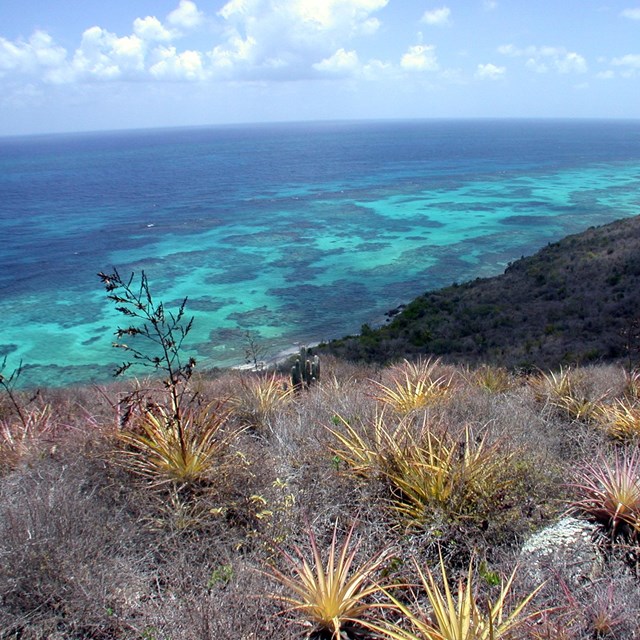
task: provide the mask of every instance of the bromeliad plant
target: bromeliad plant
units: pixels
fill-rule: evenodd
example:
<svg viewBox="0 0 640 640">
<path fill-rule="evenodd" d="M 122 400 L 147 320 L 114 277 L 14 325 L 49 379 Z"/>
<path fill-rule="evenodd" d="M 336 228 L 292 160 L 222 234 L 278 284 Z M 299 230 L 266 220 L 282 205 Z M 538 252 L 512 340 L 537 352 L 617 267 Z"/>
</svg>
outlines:
<svg viewBox="0 0 640 640">
<path fill-rule="evenodd" d="M 490 393 L 503 393 L 515 387 L 516 381 L 513 376 L 506 368 L 489 365 L 482 365 L 474 371 L 468 373 L 466 377 L 473 384 L 485 390 Z"/>
<path fill-rule="evenodd" d="M 163 384 L 168 399 L 163 405 L 154 402 L 138 389 L 127 397 L 126 419 L 117 437 L 126 446 L 124 455 L 129 467 L 135 472 L 148 478 L 156 485 L 172 482 L 181 486 L 209 481 L 221 455 L 231 440 L 237 436 L 241 429 L 226 429 L 228 412 L 220 403 L 199 407 L 189 402 L 188 386 L 196 363 L 194 357 L 184 358 L 182 352 L 184 341 L 191 329 L 193 320 L 185 317 L 186 297 L 175 312 L 166 310 L 164 304 L 154 300 L 146 274 L 142 272 L 139 282 L 135 281 L 133 274 L 125 281 L 115 269 L 112 274 L 99 273 L 110 300 L 116 303 L 116 310 L 125 316 L 130 324 L 117 328 L 115 346 L 131 354 L 133 358 L 117 368 L 115 375 L 121 375 L 135 363 L 164 373 Z"/>
<path fill-rule="evenodd" d="M 133 428 L 120 431 L 117 438 L 126 446 L 123 455 L 128 467 L 138 474 L 148 479 L 156 486 L 171 483 L 182 486 L 206 483 L 211 480 L 221 458 L 231 441 L 238 436 L 243 428 L 227 428 L 228 410 L 218 402 L 198 409 L 190 408 L 182 413 L 179 425 L 170 409 L 160 405 L 154 405 L 145 409 L 138 421 L 134 421 Z"/>
<path fill-rule="evenodd" d="M 626 441 L 640 440 L 640 406 L 638 406 L 637 401 L 624 398 L 615 400 L 612 405 L 604 404 L 599 405 L 597 413 L 597 421 L 611 438 L 625 442 Z"/>
<path fill-rule="evenodd" d="M 386 419 L 384 413 L 379 413 L 372 424 L 351 424 L 338 415 L 336 428 L 328 428 L 336 442 L 331 449 L 336 458 L 346 464 L 349 471 L 365 478 L 381 478 L 388 485 L 391 494 L 389 505 L 408 528 L 422 528 L 436 513 L 445 516 L 447 520 L 466 519 L 480 521 L 492 515 L 493 510 L 501 508 L 501 501 L 508 500 L 509 493 L 516 480 L 513 464 L 515 452 L 505 450 L 500 442 L 489 443 L 487 436 L 478 438 L 470 427 L 466 426 L 461 437 L 431 425 L 425 415 L 420 426 L 408 415 L 397 421 Z"/>
<path fill-rule="evenodd" d="M 572 504 L 572 509 L 589 517 L 600 523 L 612 537 L 619 535 L 637 540 L 640 536 L 640 448 L 630 453 L 616 453 L 611 462 L 601 455 L 595 462 L 586 463 L 579 473 L 573 485 L 579 496 Z"/>
<path fill-rule="evenodd" d="M 387 479 L 391 485 L 393 495 L 391 506 L 408 528 L 422 527 L 435 512 L 441 514 L 450 520 L 466 519 L 479 521 L 491 515 L 493 510 L 500 506 L 500 502 L 508 492 L 514 481 L 513 474 L 509 472 L 514 453 L 503 451 L 499 442 L 489 444 L 486 437 L 477 440 L 471 428 L 466 426 L 463 442 L 446 433 L 437 435 L 425 429 L 420 440 L 406 448 L 404 456 L 397 461 L 396 468 L 387 474 Z"/>
<path fill-rule="evenodd" d="M 390 407 L 401 415 L 405 415 L 413 411 L 430 405 L 442 400 L 449 394 L 452 382 L 451 378 L 443 375 L 436 376 L 439 361 L 429 359 L 425 360 L 421 359 L 414 363 L 406 360 L 394 370 L 391 383 L 387 385 L 371 380 L 378 389 L 378 393 L 374 398 L 384 405 Z"/>
<path fill-rule="evenodd" d="M 407 445 L 412 443 L 414 439 L 412 432 L 413 422 L 407 418 L 403 418 L 398 421 L 389 420 L 383 411 L 377 413 L 370 423 L 361 423 L 353 424 L 340 415 L 333 417 L 336 428 L 326 427 L 336 442 L 331 448 L 332 452 L 340 462 L 346 464 L 350 471 L 357 475 L 368 477 L 379 475 L 385 475 L 393 471 L 397 465 L 397 461 L 402 459 Z"/>
<path fill-rule="evenodd" d="M 288 380 L 275 372 L 271 374 L 258 376 L 243 377 L 240 382 L 240 388 L 231 400 L 234 410 L 243 422 L 258 429 L 264 426 L 277 411 L 285 407 L 294 399 L 294 388 L 288 384 Z"/>
<path fill-rule="evenodd" d="M 565 368 L 561 367 L 558 372 L 541 373 L 539 377 L 533 379 L 534 392 L 539 400 L 547 402 L 550 406 L 554 407 L 563 415 L 573 420 L 586 421 L 594 419 L 598 412 L 602 400 L 606 397 L 607 393 L 595 398 L 590 397 L 584 388 L 584 375 L 580 370 L 576 370 L 569 367 Z"/>
<path fill-rule="evenodd" d="M 415 610 L 385 589 L 385 593 L 395 608 L 399 611 L 403 618 L 402 625 L 390 623 L 369 625 L 372 629 L 385 635 L 393 640 L 496 640 L 513 637 L 512 632 L 532 617 L 537 616 L 540 612 L 524 613 L 525 609 L 543 586 L 541 585 L 509 609 L 508 605 L 509 595 L 515 576 L 515 569 L 506 582 L 502 583 L 497 599 L 493 603 L 489 601 L 481 604 L 474 590 L 473 561 L 470 563 L 466 582 L 461 579 L 458 584 L 456 597 L 454 596 L 444 563 L 441 556 L 440 563 L 443 587 L 439 586 L 432 572 L 428 569 L 423 570 L 416 561 L 416 568 L 421 581 L 421 588 L 426 596 L 431 610 L 427 612 L 418 606 Z M 410 629 L 403 628 L 408 624 Z"/>
<path fill-rule="evenodd" d="M 285 612 L 292 615 L 297 621 L 313 627 L 316 637 L 337 640 L 341 639 L 341 634 L 351 628 L 363 625 L 375 610 L 386 605 L 372 599 L 382 592 L 382 587 L 374 581 L 378 571 L 389 557 L 391 550 L 385 549 L 360 565 L 354 564 L 359 544 L 351 545 L 355 525 L 350 528 L 342 544 L 338 543 L 338 526 L 337 521 L 325 563 L 313 531 L 309 530 L 309 550 L 306 552 L 294 546 L 294 554 L 280 551 L 291 571 L 287 573 L 273 567 L 266 573 L 283 585 L 290 595 L 275 596 L 289 606 Z"/>
</svg>

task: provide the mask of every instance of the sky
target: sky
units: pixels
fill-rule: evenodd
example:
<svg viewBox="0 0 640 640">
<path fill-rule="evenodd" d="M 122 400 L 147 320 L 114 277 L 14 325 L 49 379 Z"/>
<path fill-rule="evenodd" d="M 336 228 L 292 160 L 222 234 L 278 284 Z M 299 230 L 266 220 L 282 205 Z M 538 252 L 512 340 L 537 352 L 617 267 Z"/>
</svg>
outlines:
<svg viewBox="0 0 640 640">
<path fill-rule="evenodd" d="M 640 118 L 640 0 L 349 0 L 4 0 L 0 0 L 0 135 L 221 124 L 251 122 L 428 118 Z"/>
</svg>

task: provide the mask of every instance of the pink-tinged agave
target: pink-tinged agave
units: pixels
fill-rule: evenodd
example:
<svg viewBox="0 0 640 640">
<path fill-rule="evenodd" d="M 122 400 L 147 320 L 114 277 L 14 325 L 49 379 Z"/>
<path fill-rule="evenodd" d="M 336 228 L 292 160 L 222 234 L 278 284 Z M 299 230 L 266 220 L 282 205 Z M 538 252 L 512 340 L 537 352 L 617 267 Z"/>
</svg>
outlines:
<svg viewBox="0 0 640 640">
<path fill-rule="evenodd" d="M 618 534 L 636 536 L 640 533 L 640 448 L 630 453 L 617 453 L 610 461 L 601 456 L 593 462 L 585 464 L 581 470 L 574 485 L 579 495 L 572 505 L 573 509 L 590 517 L 602 525 L 613 535 Z"/>
</svg>

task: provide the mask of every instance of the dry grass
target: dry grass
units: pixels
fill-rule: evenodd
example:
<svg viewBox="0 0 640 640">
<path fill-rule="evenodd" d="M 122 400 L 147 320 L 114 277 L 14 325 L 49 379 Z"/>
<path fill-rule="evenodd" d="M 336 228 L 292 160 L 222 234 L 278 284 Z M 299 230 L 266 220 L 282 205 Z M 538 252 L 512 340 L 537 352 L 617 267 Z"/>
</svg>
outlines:
<svg viewBox="0 0 640 640">
<path fill-rule="evenodd" d="M 278 613 L 292 606 L 305 615 L 311 611 L 301 590 L 332 583 L 336 600 L 353 598 L 354 607 L 305 627 L 319 639 L 340 632 L 350 640 L 372 633 L 348 618 L 392 628 L 399 638 L 428 637 L 407 616 L 376 605 L 399 603 L 432 628 L 439 624 L 429 612 L 445 606 L 459 617 L 491 616 L 486 602 L 502 606 L 503 623 L 538 586 L 506 577 L 509 596 L 501 600 L 501 587 L 492 583 L 494 575 L 512 576 L 516 555 L 525 538 L 570 508 L 610 530 L 632 532 L 623 541 L 629 557 L 637 557 L 637 440 L 625 437 L 613 441 L 596 420 L 581 418 L 552 402 L 552 379 L 532 386 L 524 377 L 505 382 L 502 371 L 482 371 L 478 376 L 430 361 L 378 370 L 326 358 L 321 382 L 293 399 L 280 397 L 280 378 L 233 372 L 192 379 L 198 402 L 184 413 L 182 440 L 158 390 L 137 406 L 116 439 L 119 397 L 136 389 L 133 385 L 45 391 L 35 400 L 21 396 L 32 419 L 27 430 L 0 396 L 3 457 L 0 490 L 0 638 L 32 640 L 74 638 L 121 640 L 172 638 L 176 640 L 253 639 L 266 635 L 283 640 L 302 637 L 300 628 Z M 621 568 L 607 557 L 597 582 L 579 588 L 547 584 L 520 613 L 562 603 L 564 611 L 548 610 L 536 624 L 510 627 L 513 640 L 531 637 L 638 637 L 639 583 L 628 563 Z M 572 392 L 556 373 L 560 393 L 573 393 L 610 407 L 635 406 L 631 382 L 610 366 L 571 371 Z M 372 395 L 372 379 L 388 387 L 422 377 L 424 391 L 432 381 L 445 380 L 435 397 L 407 412 Z M 418 584 L 414 601 L 401 589 L 375 590 L 378 584 Z M 229 398 L 257 384 L 263 385 L 253 398 L 234 405 Z M 262 573 L 275 564 L 281 582 Z M 377 550 L 395 548 L 383 563 Z M 469 574 L 470 558 L 484 570 Z M 313 543 L 306 533 L 308 521 L 313 523 Z M 287 561 L 276 549 L 290 549 Z M 417 386 L 408 395 L 424 396 Z M 358 521 L 350 540 L 349 526 Z"/>
</svg>

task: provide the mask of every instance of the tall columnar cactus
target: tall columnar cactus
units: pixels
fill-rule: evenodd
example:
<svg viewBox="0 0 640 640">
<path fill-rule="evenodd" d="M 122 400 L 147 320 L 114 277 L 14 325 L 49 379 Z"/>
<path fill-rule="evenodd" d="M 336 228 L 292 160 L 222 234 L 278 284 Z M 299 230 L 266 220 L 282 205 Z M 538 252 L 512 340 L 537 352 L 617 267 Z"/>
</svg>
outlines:
<svg viewBox="0 0 640 640">
<path fill-rule="evenodd" d="M 298 390 L 303 388 L 307 388 L 315 382 L 319 381 L 320 377 L 320 361 L 318 355 L 312 355 L 308 348 L 302 347 L 298 356 L 291 370 L 291 379 L 293 387 Z"/>
</svg>

